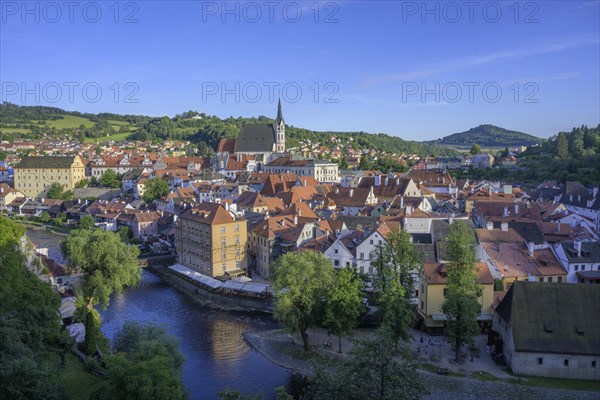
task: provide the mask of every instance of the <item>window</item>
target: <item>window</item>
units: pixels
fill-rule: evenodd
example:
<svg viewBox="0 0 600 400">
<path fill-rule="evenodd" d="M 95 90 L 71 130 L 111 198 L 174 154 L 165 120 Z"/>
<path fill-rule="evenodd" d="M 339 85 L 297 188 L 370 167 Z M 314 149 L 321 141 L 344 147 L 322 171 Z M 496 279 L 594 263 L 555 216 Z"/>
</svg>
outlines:
<svg viewBox="0 0 600 400">
<path fill-rule="evenodd" d="M 238 232 L 239 232 L 239 224 L 236 224 L 235 227 L 235 231 Z"/>
<path fill-rule="evenodd" d="M 339 267 L 339 260 L 334 260 L 334 265 L 337 267 Z"/>
<path fill-rule="evenodd" d="M 421 301 L 421 309 L 424 309 L 424 301 Z"/>
<path fill-rule="evenodd" d="M 345 265 L 346 263 L 346 267 L 350 267 L 350 262 L 346 262 Z"/>
<path fill-rule="evenodd" d="M 338 254 L 338 249 L 337 246 L 334 250 L 335 254 Z"/>
<path fill-rule="evenodd" d="M 537 358 L 537 364 L 539 365 L 543 365 L 543 358 L 539 357 L 541 358 Z"/>
<path fill-rule="evenodd" d="M 584 271 L 585 269 L 585 265 L 581 265 L 581 270 Z"/>
<path fill-rule="evenodd" d="M 221 233 L 225 233 L 226 231 L 226 227 L 224 226 L 222 227 L 221 228 Z"/>
<path fill-rule="evenodd" d="M 548 277 L 548 281 L 547 279 L 548 282 L 553 282 L 553 277 Z"/>
<path fill-rule="evenodd" d="M 540 282 L 543 282 L 545 280 L 543 279 L 545 278 L 542 277 L 538 278 L 539 283 Z"/>
<path fill-rule="evenodd" d="M 361 252 L 360 255 L 360 259 L 364 259 L 364 252 Z"/>
<path fill-rule="evenodd" d="M 558 277 L 557 279 L 558 283 L 562 283 L 562 277 Z"/>
<path fill-rule="evenodd" d="M 373 267 L 369 267 L 369 274 L 372 274 L 373 272 Z"/>
<path fill-rule="evenodd" d="M 568 359 L 564 359 L 563 365 L 566 367 L 570 366 L 569 365 L 569 361 Z"/>
<path fill-rule="evenodd" d="M 444 287 L 443 292 L 444 297 L 448 296 L 447 295 L 448 290 L 449 289 L 445 288 Z"/>
<path fill-rule="evenodd" d="M 591 366 L 592 368 L 596 368 L 597 364 L 597 360 L 596 362 L 595 360 L 591 362 Z"/>
<path fill-rule="evenodd" d="M 372 245 L 374 243 L 373 240 L 370 240 L 370 244 Z"/>
<path fill-rule="evenodd" d="M 579 269 L 579 265 L 575 264 L 575 271 L 578 271 Z"/>
</svg>

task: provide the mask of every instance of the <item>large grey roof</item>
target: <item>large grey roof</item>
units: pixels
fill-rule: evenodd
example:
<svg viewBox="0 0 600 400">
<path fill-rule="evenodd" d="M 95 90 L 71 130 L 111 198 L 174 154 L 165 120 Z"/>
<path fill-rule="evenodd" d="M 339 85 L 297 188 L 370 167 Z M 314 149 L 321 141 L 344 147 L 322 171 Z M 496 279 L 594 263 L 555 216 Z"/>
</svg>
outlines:
<svg viewBox="0 0 600 400">
<path fill-rule="evenodd" d="M 21 160 L 14 168 L 52 168 L 56 169 L 65 168 L 70 168 L 74 161 L 77 156 L 24 156 Z"/>
<path fill-rule="evenodd" d="M 516 351 L 568 354 L 600 355 L 600 319 L 594 316 L 600 315 L 600 285 L 587 284 L 526 282 L 515 282 L 500 303 L 496 311 L 500 317 L 511 325 Z"/>
<path fill-rule="evenodd" d="M 596 242 L 581 242 L 581 256 L 579 256 L 576 250 L 573 242 L 569 242 L 562 245 L 565 251 L 565 254 L 568 259 L 570 263 L 600 263 L 600 243 Z"/>
<path fill-rule="evenodd" d="M 242 127 L 242 129 L 236 141 L 235 150 L 236 153 L 252 152 L 261 153 L 272 152 L 275 141 L 275 130 L 273 124 L 247 124 Z"/>
</svg>

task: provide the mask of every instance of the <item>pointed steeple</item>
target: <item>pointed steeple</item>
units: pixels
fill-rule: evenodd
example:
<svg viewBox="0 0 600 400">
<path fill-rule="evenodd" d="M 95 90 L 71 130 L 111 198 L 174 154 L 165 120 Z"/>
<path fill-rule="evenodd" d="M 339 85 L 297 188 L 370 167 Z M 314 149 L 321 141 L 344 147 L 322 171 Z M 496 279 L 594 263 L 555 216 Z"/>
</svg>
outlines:
<svg viewBox="0 0 600 400">
<path fill-rule="evenodd" d="M 281 101 L 279 97 L 278 105 L 278 109 L 276 122 L 277 126 L 280 126 L 283 121 L 282 112 Z"/>
</svg>

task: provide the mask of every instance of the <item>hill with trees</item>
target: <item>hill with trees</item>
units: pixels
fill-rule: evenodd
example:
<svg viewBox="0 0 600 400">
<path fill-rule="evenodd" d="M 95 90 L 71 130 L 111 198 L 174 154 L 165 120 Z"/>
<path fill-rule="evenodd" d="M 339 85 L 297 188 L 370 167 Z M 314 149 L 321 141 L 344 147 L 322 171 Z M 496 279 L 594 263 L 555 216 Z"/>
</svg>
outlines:
<svg viewBox="0 0 600 400">
<path fill-rule="evenodd" d="M 514 131 L 488 124 L 484 124 L 470 129 L 467 131 L 456 133 L 431 142 L 431 144 L 446 145 L 469 148 L 475 143 L 483 147 L 502 147 L 529 146 L 542 143 L 543 139 L 534 136 L 523 132 Z"/>
<path fill-rule="evenodd" d="M 556 180 L 563 182 L 577 180 L 585 184 L 600 184 L 600 125 L 594 128 L 583 125 L 572 129 L 570 132 L 560 132 L 539 146 L 530 147 L 520 155 L 520 166 L 527 169 L 527 177 L 533 180 Z"/>
<path fill-rule="evenodd" d="M 106 138 L 125 140 L 189 140 L 198 145 L 202 152 L 207 152 L 209 148 L 215 149 L 221 138 L 236 138 L 243 124 L 254 123 L 274 123 L 273 119 L 265 116 L 253 117 L 230 117 L 223 119 L 190 110 L 174 117 L 154 117 L 135 115 L 123 115 L 107 113 L 93 114 L 62 110 L 58 108 L 39 106 L 20 106 L 4 102 L 0 107 L 0 140 L 10 140 L 28 138 L 39 138 L 57 135 L 66 135 L 82 141 L 104 140 Z M 392 153 L 412 153 L 424 156 L 452 156 L 457 154 L 454 150 L 432 143 L 409 141 L 383 133 L 374 134 L 363 132 L 319 132 L 290 125 L 286 127 L 287 143 L 288 148 L 297 147 L 303 141 L 319 142 L 322 146 L 348 145 L 356 149 L 370 149 Z"/>
</svg>

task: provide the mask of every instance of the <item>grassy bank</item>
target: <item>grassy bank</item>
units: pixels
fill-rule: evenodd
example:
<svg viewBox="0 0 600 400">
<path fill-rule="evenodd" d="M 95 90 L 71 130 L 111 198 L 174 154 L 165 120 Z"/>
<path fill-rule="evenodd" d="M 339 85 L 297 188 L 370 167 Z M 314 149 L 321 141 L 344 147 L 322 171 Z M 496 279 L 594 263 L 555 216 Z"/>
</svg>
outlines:
<svg viewBox="0 0 600 400">
<path fill-rule="evenodd" d="M 98 384 L 101 380 L 87 370 L 83 363 L 74 355 L 70 353 L 66 355 L 65 364 L 60 376 L 60 383 L 66 393 L 69 400 L 88 400 Z"/>
</svg>

